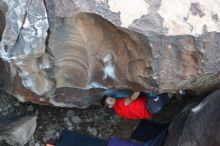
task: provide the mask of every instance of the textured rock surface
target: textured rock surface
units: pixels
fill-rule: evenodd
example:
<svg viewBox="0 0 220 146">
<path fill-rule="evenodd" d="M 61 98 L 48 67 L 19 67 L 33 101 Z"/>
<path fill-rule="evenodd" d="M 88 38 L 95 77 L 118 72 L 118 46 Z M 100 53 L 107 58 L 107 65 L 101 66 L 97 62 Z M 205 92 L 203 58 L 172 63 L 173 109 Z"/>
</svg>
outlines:
<svg viewBox="0 0 220 146">
<path fill-rule="evenodd" d="M 201 103 L 193 107 L 192 106 L 192 105 L 185 108 L 174 120 L 169 129 L 169 134 L 166 141 L 165 145 L 168 146 L 208 146 L 206 145 L 212 146 L 216 146 L 220 145 L 220 123 L 219 125 L 220 114 L 219 112 L 220 108 L 219 103 L 220 105 L 220 90 L 219 90 L 215 92 L 206 97 Z"/>
<path fill-rule="evenodd" d="M 30 139 L 33 135 L 37 125 L 36 118 L 37 120 L 37 116 L 33 115 L 28 115 L 30 116 L 25 116 L 11 122 L 9 122 L 5 121 L 5 123 L 1 123 L 0 126 L 0 141 L 5 141 L 9 144 L 15 146 L 22 146 L 26 144 Z"/>
<path fill-rule="evenodd" d="M 211 33 L 203 34 L 198 37 L 188 36 L 171 36 L 149 37 L 152 53 L 152 64 L 151 64 L 153 72 L 154 79 L 155 79 L 159 88 L 166 90 L 185 89 L 185 88 L 192 89 L 197 89 L 197 91 L 200 86 L 200 89 L 205 88 L 211 84 L 217 83 L 219 79 L 219 70 L 220 60 L 218 59 L 220 55 L 220 33 Z"/>
<path fill-rule="evenodd" d="M 220 11 L 220 2 L 217 0 L 207 0 L 201 1 L 197 0 L 193 1 L 187 0 L 172 1 L 162 0 L 139 0 L 135 1 L 129 0 L 123 0 L 119 1 L 115 0 L 93 0 L 89 1 L 83 0 L 73 0 L 75 1 L 67 0 L 63 1 L 59 0 L 54 2 L 54 11 L 56 16 L 61 17 L 69 17 L 79 12 L 86 12 L 93 13 L 97 14 L 110 21 L 115 25 L 127 28 L 134 30 L 146 35 L 153 34 L 183 35 L 188 34 L 196 35 L 204 33 L 204 29 L 208 31 L 220 31 L 219 21 Z M 52 2 L 47 0 L 46 2 Z"/>
<path fill-rule="evenodd" d="M 153 90 L 162 92 L 166 91 L 171 92 L 176 92 L 180 89 L 205 89 L 210 86 L 217 84 L 219 80 L 220 60 L 219 61 L 220 53 L 220 24 L 219 20 L 220 4 L 218 0 L 194 1 L 185 1 L 171 2 L 163 0 L 149 1 L 140 0 L 136 1 L 94 0 L 89 1 L 83 0 L 59 0 L 55 1 L 49 0 L 41 1 L 29 0 L 17 0 L 13 1 L 5 0 L 0 0 L 0 14 L 1 22 L 0 35 L 3 31 L 1 42 L 0 55 L 3 60 L 0 64 L 3 69 L 0 78 L 4 84 L 4 88 L 8 93 L 12 94 L 21 101 L 29 101 L 40 104 L 52 104 L 57 106 L 61 106 L 85 108 L 101 98 L 100 93 L 109 88 L 125 88 L 140 91 L 146 91 Z"/>
<path fill-rule="evenodd" d="M 43 60 L 45 60 L 45 43 L 47 35 L 47 31 L 49 26 L 45 6 L 43 1 L 38 1 L 24 0 L 26 1 L 19 0 L 14 1 L 2 1 L 0 2 L 6 21 L 6 25 L 2 36 L 0 53 L 2 59 L 10 63 L 10 68 L 8 65 L 7 71 L 11 70 L 10 71 L 9 76 L 14 80 L 15 75 L 17 74 L 21 80 L 20 85 L 22 85 L 34 93 L 38 93 L 38 95 L 42 95 L 45 91 L 45 89 L 51 89 L 52 85 L 51 81 L 47 79 L 44 69 L 43 68 L 47 65 L 40 65 Z M 22 97 L 20 94 L 15 96 L 21 99 Z M 31 82 L 35 82 L 36 84 L 31 85 Z M 6 81 L 8 85 L 9 81 Z M 12 69 L 14 71 L 12 74 Z M 39 87 L 39 82 L 41 83 Z"/>
</svg>

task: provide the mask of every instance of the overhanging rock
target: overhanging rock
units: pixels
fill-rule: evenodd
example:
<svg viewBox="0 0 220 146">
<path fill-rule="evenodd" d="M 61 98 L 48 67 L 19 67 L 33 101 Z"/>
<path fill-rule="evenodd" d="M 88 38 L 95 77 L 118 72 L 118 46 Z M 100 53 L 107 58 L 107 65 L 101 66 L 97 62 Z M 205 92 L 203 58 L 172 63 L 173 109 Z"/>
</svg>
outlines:
<svg viewBox="0 0 220 146">
<path fill-rule="evenodd" d="M 130 89 L 136 91 L 145 91 L 176 92 L 181 89 L 191 89 L 195 90 L 200 89 L 204 90 L 213 85 L 217 84 L 219 80 L 220 62 L 220 41 L 219 3 L 208 5 L 210 1 L 206 0 L 207 4 L 200 2 L 191 3 L 190 1 L 168 2 L 163 0 L 153 1 L 146 1 L 142 0 L 127 2 L 110 0 L 74 1 L 69 0 L 59 1 L 46 1 L 16 0 L 14 1 L 0 0 L 1 23 L 6 25 L 0 29 L 3 33 L 1 42 L 0 55 L 3 60 L 0 64 L 2 68 L 0 77 L 4 82 L 4 89 L 22 101 L 29 101 L 40 104 L 52 104 L 57 106 L 85 108 L 100 99 L 103 91 L 114 88 Z M 182 9 L 170 9 L 173 5 L 178 6 L 183 6 Z"/>
</svg>

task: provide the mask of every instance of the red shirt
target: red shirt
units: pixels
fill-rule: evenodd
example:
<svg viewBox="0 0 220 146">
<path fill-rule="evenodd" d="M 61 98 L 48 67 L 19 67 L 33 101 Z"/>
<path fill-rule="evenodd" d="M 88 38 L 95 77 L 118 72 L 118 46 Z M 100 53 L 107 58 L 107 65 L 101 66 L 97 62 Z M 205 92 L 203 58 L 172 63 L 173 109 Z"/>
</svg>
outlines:
<svg viewBox="0 0 220 146">
<path fill-rule="evenodd" d="M 150 113 L 147 110 L 146 106 L 145 102 L 146 104 L 146 98 L 148 97 L 144 96 L 140 96 L 142 97 L 139 97 L 135 100 L 131 102 L 128 106 L 125 106 L 124 101 L 126 99 L 121 99 L 117 100 L 113 108 L 114 108 L 115 113 L 121 117 L 123 118 L 130 119 L 148 119 L 152 117 Z"/>
</svg>

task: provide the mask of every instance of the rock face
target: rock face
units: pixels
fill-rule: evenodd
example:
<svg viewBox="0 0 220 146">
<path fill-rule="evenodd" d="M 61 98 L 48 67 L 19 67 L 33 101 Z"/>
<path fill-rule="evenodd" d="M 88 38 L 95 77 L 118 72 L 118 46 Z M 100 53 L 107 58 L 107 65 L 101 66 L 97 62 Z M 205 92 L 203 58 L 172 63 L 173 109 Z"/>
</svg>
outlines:
<svg viewBox="0 0 220 146">
<path fill-rule="evenodd" d="M 169 129 L 169 134 L 166 140 L 165 145 L 166 146 L 208 146 L 206 145 L 212 146 L 216 146 L 220 145 L 220 127 L 219 123 L 220 115 L 219 111 L 220 109 L 219 103 L 220 105 L 220 90 L 219 90 L 206 97 L 206 99 L 196 106 L 192 108 L 190 107 L 184 109 L 174 120 Z"/>
<path fill-rule="evenodd" d="M 30 116 L 25 116 L 11 122 L 0 123 L 0 141 L 4 141 L 11 145 L 16 146 L 22 146 L 26 144 L 30 139 L 33 135 L 37 125 L 36 118 L 37 120 L 37 116 L 33 115 L 28 115 Z"/>
<path fill-rule="evenodd" d="M 3 88 L 9 93 L 15 96 L 21 101 L 29 101 L 40 104 L 51 104 L 59 106 L 85 108 L 100 99 L 104 91 L 112 88 L 129 89 L 136 91 L 143 91 L 176 92 L 181 89 L 205 89 L 210 86 L 217 84 L 219 80 L 220 62 L 220 23 L 219 19 L 220 5 L 218 1 L 210 0 L 206 0 L 206 3 L 198 1 L 193 2 L 189 1 L 168 2 L 164 0 L 148 1 L 140 0 L 136 1 L 94 0 L 89 1 L 83 0 L 59 0 L 55 1 L 47 0 L 34 1 L 28 0 L 16 0 L 12 2 L 7 0 L 0 0 L 0 16 L 2 25 L 0 29 L 0 33 L 3 32 L 1 42 L 0 55 L 3 61 L 0 62 L 1 70 L 1 74 L 0 79 L 4 84 Z"/>
</svg>

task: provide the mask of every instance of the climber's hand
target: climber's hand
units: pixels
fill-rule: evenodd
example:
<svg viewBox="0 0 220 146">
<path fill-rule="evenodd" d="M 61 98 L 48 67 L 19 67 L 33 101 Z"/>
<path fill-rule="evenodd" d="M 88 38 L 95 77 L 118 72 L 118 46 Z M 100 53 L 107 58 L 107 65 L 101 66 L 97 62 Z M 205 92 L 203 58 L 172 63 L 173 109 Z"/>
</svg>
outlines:
<svg viewBox="0 0 220 146">
<path fill-rule="evenodd" d="M 139 97 L 140 93 L 141 92 L 134 92 L 130 98 L 133 100 L 137 99 Z"/>
</svg>

